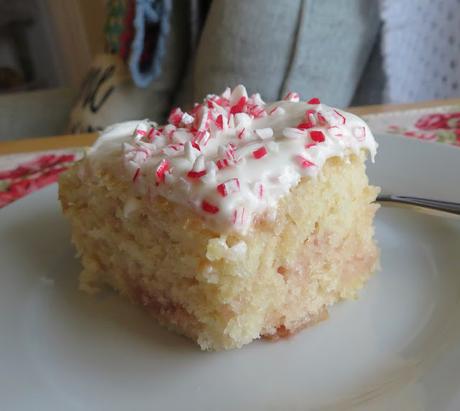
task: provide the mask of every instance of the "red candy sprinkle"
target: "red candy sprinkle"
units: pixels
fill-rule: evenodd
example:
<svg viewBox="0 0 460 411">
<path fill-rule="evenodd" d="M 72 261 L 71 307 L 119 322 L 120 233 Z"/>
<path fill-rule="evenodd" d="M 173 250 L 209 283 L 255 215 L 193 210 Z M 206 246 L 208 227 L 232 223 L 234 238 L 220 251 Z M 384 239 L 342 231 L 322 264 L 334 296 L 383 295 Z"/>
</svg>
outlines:
<svg viewBox="0 0 460 411">
<path fill-rule="evenodd" d="M 216 161 L 216 166 L 217 166 L 219 170 L 223 169 L 229 166 L 229 161 L 226 159 L 220 159 Z"/>
<path fill-rule="evenodd" d="M 245 131 L 245 128 L 244 128 L 237 134 L 237 138 L 240 139 L 242 139 L 244 135 Z"/>
<path fill-rule="evenodd" d="M 243 96 L 243 97 L 240 98 L 236 104 L 232 106 L 230 110 L 230 114 L 236 114 L 242 112 L 243 112 L 245 104 L 246 104 L 247 98 Z"/>
<path fill-rule="evenodd" d="M 267 150 L 264 146 L 261 147 L 257 149 L 252 152 L 252 156 L 256 159 L 259 159 L 267 155 Z"/>
<path fill-rule="evenodd" d="M 248 109 L 248 113 L 252 115 L 256 118 L 262 117 L 262 116 L 266 115 L 266 113 L 265 109 L 261 106 L 255 105 L 251 105 Z"/>
<path fill-rule="evenodd" d="M 208 131 L 202 130 L 201 131 L 197 131 L 194 137 L 193 142 L 199 144 L 197 145 L 201 145 L 206 146 L 210 138 L 210 134 Z"/>
<path fill-rule="evenodd" d="M 203 106 L 202 105 L 202 109 L 198 111 L 198 112 L 195 118 L 194 125 L 199 131 L 204 131 L 209 128 L 209 122 L 211 119 L 211 112 L 207 107 Z"/>
<path fill-rule="evenodd" d="M 217 186 L 216 188 L 220 195 L 222 195 L 224 197 L 228 195 L 228 193 L 225 187 L 225 185 L 226 184 L 222 183 L 218 185 Z"/>
<path fill-rule="evenodd" d="M 264 195 L 264 185 L 261 183 L 259 182 L 255 184 L 255 190 L 257 193 L 259 198 L 262 199 Z"/>
<path fill-rule="evenodd" d="M 222 107 L 226 107 L 230 104 L 228 104 L 228 99 L 220 97 L 218 97 L 215 99 L 215 103 L 218 105 Z"/>
<path fill-rule="evenodd" d="M 317 98 L 313 98 L 311 99 L 306 103 L 311 104 L 321 104 L 320 99 Z"/>
<path fill-rule="evenodd" d="M 197 114 L 200 109 L 201 109 L 201 107 L 203 106 L 198 103 L 194 103 L 193 109 L 192 109 L 191 113 L 194 117 Z"/>
<path fill-rule="evenodd" d="M 198 143 L 194 141 L 191 142 L 192 147 L 193 147 L 199 151 L 201 151 L 201 149 Z"/>
<path fill-rule="evenodd" d="M 229 143 L 226 148 L 226 152 L 225 153 L 226 157 L 230 160 L 235 160 L 235 155 L 236 147 L 233 143 Z"/>
<path fill-rule="evenodd" d="M 145 136 L 147 135 L 147 132 L 144 130 L 140 129 L 136 129 L 135 132 L 136 135 Z"/>
<path fill-rule="evenodd" d="M 318 120 L 321 125 L 326 125 L 328 123 L 326 119 L 323 115 L 322 113 L 318 112 L 317 115 Z"/>
<path fill-rule="evenodd" d="M 222 130 L 223 128 L 223 116 L 221 113 L 216 119 L 215 123 L 218 129 Z"/>
<path fill-rule="evenodd" d="M 346 118 L 341 114 L 337 111 L 335 110 L 333 110 L 339 118 L 341 122 L 341 124 L 345 124 L 346 122 Z"/>
<path fill-rule="evenodd" d="M 215 214 L 219 212 L 219 207 L 216 206 L 212 204 L 205 200 L 203 200 L 201 207 L 203 210 L 204 211 L 211 214 Z"/>
<path fill-rule="evenodd" d="M 168 122 L 178 127 L 182 120 L 183 113 L 181 109 L 178 107 L 174 108 L 173 108 L 170 113 L 168 118 Z"/>
<path fill-rule="evenodd" d="M 149 133 L 148 131 L 147 138 L 150 140 L 148 141 L 153 141 L 153 140 L 155 136 L 155 130 L 156 132 L 155 128 L 151 127 L 153 128 L 150 128 Z"/>
<path fill-rule="evenodd" d="M 132 180 L 134 182 L 136 181 L 140 173 L 140 168 L 137 168 L 137 169 L 134 174 Z"/>
<path fill-rule="evenodd" d="M 309 132 L 310 138 L 315 142 L 324 142 L 325 140 L 325 136 L 323 132 L 319 130 L 313 130 Z"/>
<path fill-rule="evenodd" d="M 366 137 L 366 130 L 364 126 L 360 127 L 354 127 L 353 132 L 354 137 L 360 142 L 364 141 Z"/>
<path fill-rule="evenodd" d="M 225 197 L 230 194 L 237 192 L 240 190 L 240 186 L 239 179 L 237 178 L 233 178 L 231 179 L 226 181 L 226 182 L 219 184 L 216 188 L 220 195 L 224 196 Z"/>
<path fill-rule="evenodd" d="M 300 97 L 298 93 L 294 92 L 288 92 L 284 98 L 282 99 L 286 101 L 298 102 L 300 101 Z"/>
<path fill-rule="evenodd" d="M 315 164 L 307 159 L 300 155 L 299 155 L 295 157 L 301 167 L 304 168 L 308 168 L 314 166 L 315 166 Z"/>
<path fill-rule="evenodd" d="M 329 133 L 334 137 L 341 138 L 339 137 L 343 137 L 343 134 L 341 130 L 338 126 L 329 126 L 328 129 Z"/>
<path fill-rule="evenodd" d="M 158 184 L 161 183 L 163 183 L 165 180 L 165 175 L 168 170 L 169 170 L 170 166 L 169 162 L 167 159 L 163 159 L 158 166 L 156 172 L 156 180 Z"/>
<path fill-rule="evenodd" d="M 310 128 L 314 127 L 314 123 L 311 121 L 308 120 L 304 122 L 297 125 L 297 129 L 298 128 L 302 130 L 306 129 L 310 129 Z"/>
<path fill-rule="evenodd" d="M 315 120 L 315 116 L 317 112 L 315 109 L 308 109 L 307 111 L 306 109 L 305 115 L 307 120 L 313 121 Z"/>
<path fill-rule="evenodd" d="M 205 175 L 207 174 L 207 170 L 195 171 L 192 170 L 188 172 L 187 175 L 189 178 L 196 179 L 200 178 Z"/>
<path fill-rule="evenodd" d="M 169 141 L 172 141 L 174 132 L 175 132 L 176 127 L 171 125 L 169 125 L 165 127 L 165 131 L 164 131 Z"/>
<path fill-rule="evenodd" d="M 175 151 L 178 151 L 182 149 L 183 145 L 184 144 L 178 143 L 174 144 L 169 144 L 167 147 Z"/>
<path fill-rule="evenodd" d="M 232 216 L 232 222 L 234 225 L 238 224 L 242 225 L 244 224 L 245 216 L 245 208 L 234 209 Z"/>
</svg>

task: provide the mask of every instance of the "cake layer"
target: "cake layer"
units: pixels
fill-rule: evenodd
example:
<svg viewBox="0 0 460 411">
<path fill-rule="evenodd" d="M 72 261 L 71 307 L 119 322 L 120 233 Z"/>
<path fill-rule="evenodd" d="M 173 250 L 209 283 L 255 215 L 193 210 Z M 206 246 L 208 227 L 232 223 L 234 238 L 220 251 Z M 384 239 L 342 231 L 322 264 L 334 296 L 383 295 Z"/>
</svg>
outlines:
<svg viewBox="0 0 460 411">
<path fill-rule="evenodd" d="M 81 276 L 81 288 L 92 292 L 108 284 L 145 308 L 163 324 L 194 339 L 204 349 L 226 349 L 240 347 L 256 338 L 285 336 L 325 316 L 330 305 L 344 298 L 353 298 L 376 267 L 378 254 L 373 238 L 372 220 L 377 207 L 373 202 L 378 190 L 368 185 L 364 164 L 365 152 L 328 158 L 317 177 L 305 176 L 280 199 L 275 206 L 255 215 L 247 231 L 219 230 L 190 206 L 158 196 L 151 197 L 141 193 L 133 194 L 130 180 L 120 178 L 112 165 L 94 167 L 92 159 L 86 158 L 78 167 L 63 175 L 60 184 L 60 196 L 65 214 L 70 218 L 73 230 L 73 240 L 81 256 L 84 270 Z"/>
</svg>

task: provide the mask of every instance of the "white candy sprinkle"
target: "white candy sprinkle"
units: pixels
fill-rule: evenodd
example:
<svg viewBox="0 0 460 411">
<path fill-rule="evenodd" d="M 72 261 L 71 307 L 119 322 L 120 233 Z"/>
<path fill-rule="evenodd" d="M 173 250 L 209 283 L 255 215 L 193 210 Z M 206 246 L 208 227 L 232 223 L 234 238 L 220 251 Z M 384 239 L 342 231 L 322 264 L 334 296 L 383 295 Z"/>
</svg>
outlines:
<svg viewBox="0 0 460 411">
<path fill-rule="evenodd" d="M 178 129 L 179 130 L 175 130 L 172 134 L 172 141 L 176 143 L 180 143 L 184 144 L 188 141 L 190 141 L 192 134 L 184 130 Z"/>
<path fill-rule="evenodd" d="M 171 157 L 173 157 L 182 154 L 183 150 L 184 150 L 183 146 L 181 146 L 176 144 L 174 145 L 168 146 L 163 149 L 163 153 L 168 156 Z"/>
<path fill-rule="evenodd" d="M 267 143 L 267 148 L 270 152 L 275 153 L 279 152 L 279 144 L 273 141 L 271 141 Z"/>
<path fill-rule="evenodd" d="M 260 106 L 265 105 L 265 103 L 263 99 L 261 97 L 260 93 L 256 93 L 252 95 L 251 98 L 254 104 Z"/>
<path fill-rule="evenodd" d="M 276 107 L 270 111 L 269 110 L 269 115 L 272 116 L 277 116 L 284 115 L 286 112 L 284 108 L 278 106 Z"/>
<path fill-rule="evenodd" d="M 360 126 L 356 127 L 353 127 L 352 131 L 353 135 L 358 141 L 362 141 L 365 139 L 366 135 L 366 131 L 364 126 Z"/>
<path fill-rule="evenodd" d="M 212 185 L 216 185 L 215 184 L 217 177 L 217 173 L 218 169 L 216 165 L 213 161 L 209 161 L 206 165 L 206 173 L 205 175 L 201 177 L 201 181 L 206 184 Z"/>
<path fill-rule="evenodd" d="M 185 156 L 189 161 L 193 163 L 198 155 L 200 154 L 200 151 L 196 149 L 192 146 L 191 142 L 187 142 L 184 147 L 184 152 Z"/>
<path fill-rule="evenodd" d="M 305 137 L 309 134 L 308 133 L 307 131 L 296 128 L 286 128 L 284 129 L 283 130 L 283 136 L 289 139 L 296 139 L 300 138 Z"/>
<path fill-rule="evenodd" d="M 222 98 L 229 100 L 231 97 L 232 91 L 230 87 L 226 87 L 225 91 L 221 94 Z"/>
<path fill-rule="evenodd" d="M 187 125 L 193 123 L 194 119 L 190 114 L 186 113 L 185 112 L 182 116 L 182 123 Z"/>
<path fill-rule="evenodd" d="M 240 128 L 240 126 L 237 130 L 236 135 L 238 139 L 247 139 L 252 136 L 248 128 L 246 127 Z"/>
<path fill-rule="evenodd" d="M 252 121 L 251 117 L 248 114 L 244 113 L 238 113 L 234 115 L 235 126 L 238 127 L 246 127 L 250 125 L 251 125 Z"/>
<path fill-rule="evenodd" d="M 137 170 L 139 167 L 139 165 L 135 162 L 131 160 L 130 160 L 126 162 L 125 163 L 125 167 L 129 175 L 134 175 L 134 174 Z"/>
<path fill-rule="evenodd" d="M 122 149 L 125 154 L 134 150 L 134 146 L 128 143 L 124 142 L 122 144 Z"/>
<path fill-rule="evenodd" d="M 193 165 L 192 170 L 195 171 L 201 171 L 205 169 L 205 159 L 204 155 L 199 155 L 196 159 Z"/>
<path fill-rule="evenodd" d="M 176 183 L 177 179 L 177 177 L 172 174 L 168 172 L 169 173 L 165 173 L 164 179 L 165 177 L 165 184 L 171 185 Z"/>
<path fill-rule="evenodd" d="M 232 113 L 229 117 L 228 124 L 228 128 L 231 129 L 235 128 L 236 127 L 235 124 L 235 119 L 233 114 Z"/>
<path fill-rule="evenodd" d="M 255 151 L 263 147 L 265 147 L 265 145 L 257 142 L 252 142 L 242 146 L 241 146 L 235 150 L 235 157 L 237 161 L 238 161 L 247 156 L 252 154 Z"/>
<path fill-rule="evenodd" d="M 177 129 L 173 124 L 169 124 L 164 127 L 164 133 L 167 134 L 171 133 Z"/>
<path fill-rule="evenodd" d="M 147 153 L 144 151 L 135 151 L 133 161 L 139 164 L 143 163 L 146 159 L 147 157 Z"/>
<path fill-rule="evenodd" d="M 242 97 L 248 98 L 247 92 L 245 87 L 241 85 L 237 85 L 239 86 L 236 86 L 231 94 L 230 100 L 230 104 L 231 106 L 236 104 L 240 99 Z"/>
<path fill-rule="evenodd" d="M 343 137 L 343 133 L 341 129 L 339 127 L 335 126 L 332 126 L 327 129 L 327 130 L 330 134 L 330 136 L 335 137 Z"/>
<path fill-rule="evenodd" d="M 262 128 L 260 129 L 255 129 L 254 132 L 257 136 L 263 140 L 269 139 L 273 137 L 273 129 L 271 128 Z"/>
<path fill-rule="evenodd" d="M 199 121 L 198 130 L 205 130 L 208 121 L 209 115 L 208 117 L 209 112 L 208 108 L 204 106 L 203 106 L 199 112 L 198 115 Z"/>
</svg>

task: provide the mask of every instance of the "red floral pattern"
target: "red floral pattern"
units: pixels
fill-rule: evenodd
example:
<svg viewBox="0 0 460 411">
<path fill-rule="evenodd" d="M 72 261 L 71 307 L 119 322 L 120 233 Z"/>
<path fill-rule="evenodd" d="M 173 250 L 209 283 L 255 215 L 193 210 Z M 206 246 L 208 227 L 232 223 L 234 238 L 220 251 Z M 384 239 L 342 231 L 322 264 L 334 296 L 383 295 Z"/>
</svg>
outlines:
<svg viewBox="0 0 460 411">
<path fill-rule="evenodd" d="M 412 138 L 428 141 L 433 141 L 446 143 L 460 147 L 460 112 L 454 112 L 450 113 L 429 113 L 422 116 L 415 121 L 414 126 L 409 128 L 398 125 L 392 125 L 388 127 L 387 131 L 393 134 L 397 134 Z"/>
<path fill-rule="evenodd" d="M 75 154 L 63 154 L 59 155 L 53 154 L 42 155 L 31 161 L 24 163 L 13 169 L 0 171 L 0 208 L 38 189 L 46 186 L 57 181 L 59 174 L 67 169 L 75 160 Z"/>
<path fill-rule="evenodd" d="M 415 124 L 415 127 L 422 130 L 431 130 L 442 129 L 447 128 L 447 124 L 446 115 L 442 114 L 430 114 L 422 116 Z"/>
<path fill-rule="evenodd" d="M 426 130 L 449 129 L 460 129 L 460 112 L 458 113 L 436 114 L 428 114 L 423 116 L 415 122 L 415 127 L 421 130 Z"/>
</svg>

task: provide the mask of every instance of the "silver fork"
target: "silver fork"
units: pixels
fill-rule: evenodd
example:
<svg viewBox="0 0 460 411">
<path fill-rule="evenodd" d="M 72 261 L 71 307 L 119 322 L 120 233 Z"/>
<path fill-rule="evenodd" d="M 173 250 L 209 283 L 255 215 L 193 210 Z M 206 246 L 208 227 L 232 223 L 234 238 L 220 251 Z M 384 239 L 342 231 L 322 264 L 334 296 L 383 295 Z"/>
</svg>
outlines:
<svg viewBox="0 0 460 411">
<path fill-rule="evenodd" d="M 434 215 L 439 215 L 457 218 L 460 218 L 460 203 L 437 200 L 409 196 L 389 195 L 383 194 L 378 196 L 376 201 L 384 205 L 407 208 L 423 212 Z"/>
</svg>

